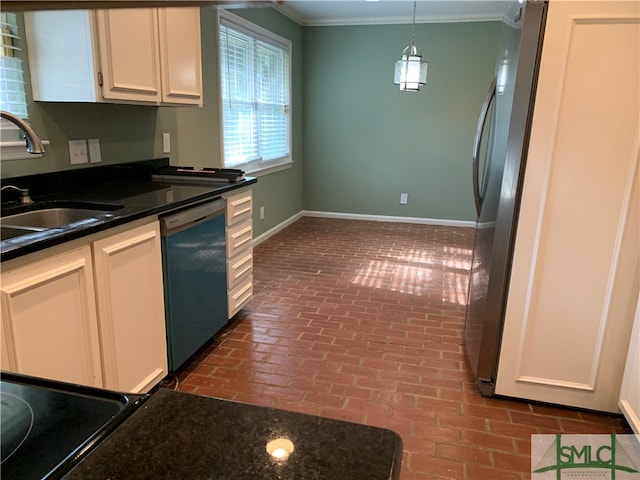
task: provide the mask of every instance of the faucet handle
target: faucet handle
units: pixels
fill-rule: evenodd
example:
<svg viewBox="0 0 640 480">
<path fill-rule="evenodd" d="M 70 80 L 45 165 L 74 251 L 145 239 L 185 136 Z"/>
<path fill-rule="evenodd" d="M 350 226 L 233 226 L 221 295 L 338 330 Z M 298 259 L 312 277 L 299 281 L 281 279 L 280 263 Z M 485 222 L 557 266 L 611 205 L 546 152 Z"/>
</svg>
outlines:
<svg viewBox="0 0 640 480">
<path fill-rule="evenodd" d="M 31 204 L 34 202 L 33 201 L 30 196 L 30 193 L 28 188 L 24 189 L 20 189 L 20 203 L 23 204 Z"/>
</svg>

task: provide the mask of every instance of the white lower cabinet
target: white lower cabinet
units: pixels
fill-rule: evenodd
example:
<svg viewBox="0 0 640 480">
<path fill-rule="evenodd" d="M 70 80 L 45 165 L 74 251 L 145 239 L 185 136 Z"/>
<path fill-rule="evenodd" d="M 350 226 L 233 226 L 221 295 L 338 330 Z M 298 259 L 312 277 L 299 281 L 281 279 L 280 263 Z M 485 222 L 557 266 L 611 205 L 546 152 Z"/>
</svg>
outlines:
<svg viewBox="0 0 640 480">
<path fill-rule="evenodd" d="M 131 392 L 146 392 L 166 376 L 168 370 L 161 262 L 159 223 L 155 222 L 94 242 L 93 247 L 98 315 L 102 351 L 104 387 L 113 390 Z"/>
<path fill-rule="evenodd" d="M 0 289 L 2 306 L 2 370 L 73 383 L 133 393 L 147 392 L 167 374 L 167 353 L 164 315 L 159 228 L 156 221 L 101 238 L 93 238 L 93 242 L 65 251 L 56 248 L 51 257 L 39 251 L 35 260 L 2 272 Z"/>
<path fill-rule="evenodd" d="M 96 312 L 91 251 L 89 245 L 2 273 L 2 332 L 6 350 L 3 354 L 3 370 L 79 384 L 99 387 L 103 387 L 98 329 Z"/>
<path fill-rule="evenodd" d="M 226 196 L 226 228 L 227 262 L 228 317 L 232 318 L 239 310 L 249 302 L 253 295 L 253 252 L 252 245 L 253 241 L 252 218 L 252 189 L 241 189 L 235 191 L 230 195 Z"/>
</svg>

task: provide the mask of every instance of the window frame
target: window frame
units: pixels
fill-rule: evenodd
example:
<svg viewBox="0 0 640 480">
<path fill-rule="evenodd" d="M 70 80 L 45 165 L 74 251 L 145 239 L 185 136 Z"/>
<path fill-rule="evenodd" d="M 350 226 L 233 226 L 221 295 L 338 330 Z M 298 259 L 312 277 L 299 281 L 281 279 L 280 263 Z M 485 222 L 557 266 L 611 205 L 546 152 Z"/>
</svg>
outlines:
<svg viewBox="0 0 640 480">
<path fill-rule="evenodd" d="M 292 139 L 293 135 L 292 80 L 293 74 L 292 57 L 292 42 L 287 39 L 224 9 L 218 9 L 216 26 L 217 58 L 217 83 L 219 111 L 220 155 L 222 166 L 226 168 L 239 168 L 254 176 L 258 176 L 293 167 Z M 221 25 L 225 25 L 242 33 L 267 42 L 284 50 L 288 58 L 288 76 L 287 80 L 288 96 L 287 114 L 288 120 L 288 154 L 277 159 L 267 160 L 258 159 L 233 166 L 227 166 L 225 161 L 224 142 L 224 103 L 222 88 L 222 57 L 220 37 L 221 33 Z"/>
<path fill-rule="evenodd" d="M 38 158 L 42 157 L 42 154 L 30 154 L 26 152 L 24 136 L 22 130 L 11 122 L 5 119 L 0 119 L 0 161 L 5 160 L 17 160 Z M 22 47 L 25 40 L 24 32 L 25 28 L 20 15 L 14 12 L 3 12 L 4 15 L 14 15 L 15 21 L 0 22 L 5 27 L 11 27 L 11 34 L 14 43 L 11 48 L 14 50 L 14 55 L 19 61 L 22 72 L 22 78 L 23 90 L 25 97 L 24 106 L 26 110 L 26 115 L 21 113 L 11 112 L 28 122 L 29 117 L 28 108 L 29 106 L 28 101 L 27 80 L 26 58 L 24 58 L 24 51 Z M 49 141 L 42 140 L 43 144 L 49 144 Z"/>
</svg>

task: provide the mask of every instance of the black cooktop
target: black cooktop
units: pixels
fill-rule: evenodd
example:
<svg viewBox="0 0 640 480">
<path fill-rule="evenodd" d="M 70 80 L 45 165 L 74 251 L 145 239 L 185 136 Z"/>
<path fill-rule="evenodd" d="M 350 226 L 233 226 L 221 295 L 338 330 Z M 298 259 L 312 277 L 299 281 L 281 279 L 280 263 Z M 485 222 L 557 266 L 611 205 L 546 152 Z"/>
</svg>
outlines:
<svg viewBox="0 0 640 480">
<path fill-rule="evenodd" d="M 130 395 L 11 374 L 2 372 L 0 376 L 0 435 L 1 451 L 0 478 L 26 480 L 59 478 L 77 463 L 87 453 L 110 433 L 140 405 L 148 396 Z"/>
</svg>

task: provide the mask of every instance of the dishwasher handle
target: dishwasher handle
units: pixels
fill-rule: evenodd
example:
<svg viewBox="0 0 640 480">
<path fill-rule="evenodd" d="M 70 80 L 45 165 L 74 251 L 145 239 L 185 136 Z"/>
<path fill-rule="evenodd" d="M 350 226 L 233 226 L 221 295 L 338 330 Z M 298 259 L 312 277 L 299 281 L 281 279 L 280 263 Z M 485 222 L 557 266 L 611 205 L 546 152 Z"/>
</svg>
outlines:
<svg viewBox="0 0 640 480">
<path fill-rule="evenodd" d="M 203 221 L 219 215 L 224 214 L 225 206 L 225 200 L 220 198 L 210 202 L 200 204 L 160 218 L 161 235 L 168 236 L 177 233 Z"/>
</svg>

